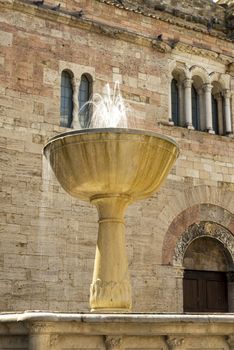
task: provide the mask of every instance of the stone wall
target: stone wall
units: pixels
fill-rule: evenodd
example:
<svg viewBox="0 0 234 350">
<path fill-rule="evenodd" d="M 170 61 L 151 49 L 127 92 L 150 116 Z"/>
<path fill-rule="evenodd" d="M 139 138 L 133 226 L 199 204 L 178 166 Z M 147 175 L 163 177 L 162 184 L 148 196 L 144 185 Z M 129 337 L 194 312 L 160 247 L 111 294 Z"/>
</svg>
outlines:
<svg viewBox="0 0 234 350">
<path fill-rule="evenodd" d="M 154 130 L 173 137 L 181 146 L 181 155 L 163 187 L 158 193 L 148 200 L 139 202 L 129 208 L 126 216 L 128 257 L 133 289 L 133 311 L 146 312 L 182 311 L 182 270 L 163 262 L 163 243 L 171 223 L 185 210 L 194 206 L 208 203 L 234 214 L 234 144 L 232 138 L 204 133 L 166 125 L 168 121 L 168 85 L 170 81 L 170 65 L 177 60 L 187 66 L 200 65 L 209 73 L 215 71 L 219 74 L 226 74 L 232 52 L 232 44 L 214 36 L 156 19 L 147 17 L 94 1 L 82 1 L 82 7 L 86 15 L 86 19 L 75 19 L 71 16 L 17 1 L 9 1 L 0 2 L 0 161 L 1 196 L 0 207 L 0 310 L 19 310 L 32 309 L 68 311 L 88 310 L 89 286 L 91 282 L 97 232 L 97 214 L 93 207 L 68 196 L 59 186 L 42 157 L 42 148 L 48 138 L 67 129 L 59 127 L 60 91 L 60 76 L 63 68 L 69 68 L 78 76 L 88 71 L 94 78 L 94 91 L 101 92 L 105 82 L 120 81 L 123 95 L 134 111 L 135 117 L 134 126 Z M 167 46 L 152 46 L 152 39 L 162 32 Z M 176 39 L 183 43 L 183 47 L 167 51 L 169 39 Z M 222 219 L 218 210 L 212 219 L 220 224 Z M 189 218 L 184 217 L 183 222 L 184 226 Z M 116 26 L 123 28 L 116 32 Z M 194 47 L 190 46 L 192 40 Z"/>
</svg>

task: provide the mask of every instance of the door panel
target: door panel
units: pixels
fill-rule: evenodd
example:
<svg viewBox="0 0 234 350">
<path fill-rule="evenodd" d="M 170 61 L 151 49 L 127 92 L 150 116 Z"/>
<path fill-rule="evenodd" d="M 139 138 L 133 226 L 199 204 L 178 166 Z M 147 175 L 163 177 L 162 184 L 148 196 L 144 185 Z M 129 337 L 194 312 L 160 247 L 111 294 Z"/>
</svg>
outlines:
<svg viewBox="0 0 234 350">
<path fill-rule="evenodd" d="M 226 274 L 222 272 L 197 271 L 191 270 L 185 270 L 183 286 L 184 292 L 184 312 L 228 312 L 227 288 Z"/>
</svg>

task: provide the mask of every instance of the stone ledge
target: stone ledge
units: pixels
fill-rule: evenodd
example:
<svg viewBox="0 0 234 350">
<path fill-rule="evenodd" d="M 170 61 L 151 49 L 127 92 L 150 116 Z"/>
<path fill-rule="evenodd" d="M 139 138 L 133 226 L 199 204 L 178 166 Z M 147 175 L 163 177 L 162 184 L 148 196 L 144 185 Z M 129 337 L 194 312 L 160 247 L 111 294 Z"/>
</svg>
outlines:
<svg viewBox="0 0 234 350">
<path fill-rule="evenodd" d="M 21 313 L 0 313 L 0 323 L 23 322 L 65 322 L 74 321 L 84 323 L 120 323 L 124 322 L 135 323 L 182 323 L 228 323 L 232 323 L 234 327 L 234 313 L 220 314 L 190 314 L 182 313 L 184 314 L 164 313 L 160 314 L 150 313 L 144 313 L 108 314 L 86 313 L 67 313 L 28 311 Z"/>
</svg>

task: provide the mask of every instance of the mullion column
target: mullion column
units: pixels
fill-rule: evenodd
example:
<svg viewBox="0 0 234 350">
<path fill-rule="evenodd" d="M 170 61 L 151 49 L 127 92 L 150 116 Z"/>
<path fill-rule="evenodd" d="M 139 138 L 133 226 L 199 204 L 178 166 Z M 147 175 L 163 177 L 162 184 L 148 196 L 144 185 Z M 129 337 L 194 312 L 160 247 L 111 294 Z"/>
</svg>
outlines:
<svg viewBox="0 0 234 350">
<path fill-rule="evenodd" d="M 224 113 L 226 134 L 230 134 L 232 133 L 231 116 L 231 112 L 230 99 L 231 95 L 230 90 L 225 90 L 224 93 Z"/>
<path fill-rule="evenodd" d="M 192 80 L 190 79 L 185 79 L 184 82 L 184 88 L 185 106 L 185 124 L 188 129 L 190 129 L 194 130 L 194 128 L 192 124 L 192 101 L 191 94 Z"/>
<path fill-rule="evenodd" d="M 79 106 L 78 97 L 79 93 L 80 79 L 73 77 L 72 81 L 73 93 L 73 114 L 72 127 L 75 129 L 81 129 L 80 123 L 79 120 Z"/>
<path fill-rule="evenodd" d="M 205 107 L 206 125 L 206 129 L 210 134 L 214 134 L 212 119 L 212 104 L 211 95 L 212 85 L 210 84 L 205 84 L 204 87 L 205 103 Z"/>
</svg>

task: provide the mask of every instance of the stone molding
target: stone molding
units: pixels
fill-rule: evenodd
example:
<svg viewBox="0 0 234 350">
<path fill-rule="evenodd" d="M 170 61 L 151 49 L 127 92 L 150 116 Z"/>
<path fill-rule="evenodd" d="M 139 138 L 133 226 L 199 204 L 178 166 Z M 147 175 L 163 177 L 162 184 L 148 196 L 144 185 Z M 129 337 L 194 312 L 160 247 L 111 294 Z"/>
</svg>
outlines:
<svg viewBox="0 0 234 350">
<path fill-rule="evenodd" d="M 172 50 L 188 53 L 190 53 L 204 57 L 209 57 L 224 64 L 228 64 L 232 63 L 232 57 L 216 53 L 210 50 L 204 49 L 181 42 L 177 42 L 175 43 L 171 40 L 166 41 L 159 43 L 152 37 L 119 27 L 115 27 L 92 19 L 76 16 L 76 12 L 70 12 L 61 8 L 59 12 L 51 10 L 51 8 L 47 6 L 40 6 L 40 7 L 33 5 L 29 0 L 0 0 L 0 8 L 3 7 L 13 9 L 25 13 L 56 22 L 59 22 L 73 27 L 77 27 L 99 33 L 128 42 L 132 42 L 138 45 L 143 46 L 152 47 L 156 49 L 160 52 L 166 53 Z M 148 16 L 177 25 L 177 26 L 202 32 L 207 34 L 206 28 L 197 28 L 192 26 L 192 24 L 187 25 L 182 23 L 182 21 L 175 21 L 175 18 L 171 14 L 169 18 L 161 18 L 160 16 L 148 15 Z M 222 39 L 228 40 L 225 35 L 221 36 L 213 32 L 208 35 L 213 35 L 221 38 Z M 108 1 L 98 0 L 110 4 Z M 138 11 L 138 13 L 144 14 Z"/>
<path fill-rule="evenodd" d="M 118 336 L 109 335 L 105 336 L 104 335 L 104 340 L 106 348 L 106 350 L 110 350 L 119 349 L 122 343 L 122 336 Z"/>
<path fill-rule="evenodd" d="M 174 24 L 178 26 L 193 30 L 208 33 L 207 26 L 213 18 L 209 18 L 211 19 L 195 16 L 187 15 L 183 12 L 179 10 L 173 9 L 168 8 L 167 11 L 164 4 L 154 6 L 154 10 L 151 10 L 142 6 L 140 6 L 137 3 L 136 6 L 130 5 L 125 5 L 123 2 L 110 0 L 97 0 L 100 2 L 109 5 L 128 11 L 138 13 L 144 16 L 150 17 Z M 216 30 L 212 25 L 212 31 L 209 32 L 209 35 L 223 37 L 225 28 L 221 28 L 219 25 L 219 30 Z"/>
<path fill-rule="evenodd" d="M 216 239 L 222 243 L 225 249 L 229 252 L 231 259 L 231 264 L 234 265 L 234 236 L 226 229 L 220 225 L 210 222 L 202 222 L 198 224 L 194 224 L 187 229 L 179 239 L 175 248 L 173 260 L 173 265 L 178 266 L 183 266 L 183 260 L 186 250 L 191 243 L 196 239 L 202 237 L 210 237 Z"/>
<path fill-rule="evenodd" d="M 233 60 L 231 56 L 227 56 L 220 53 L 215 52 L 210 50 L 186 44 L 182 42 L 178 42 L 173 45 L 173 51 L 183 52 L 189 54 L 198 55 L 207 58 L 213 59 L 224 64 L 230 64 L 232 61 Z"/>
<path fill-rule="evenodd" d="M 36 322 L 33 322 L 29 324 L 28 325 L 30 335 L 38 335 L 40 334 L 47 333 L 48 329 L 48 325 L 44 322 L 34 321 Z"/>
</svg>

